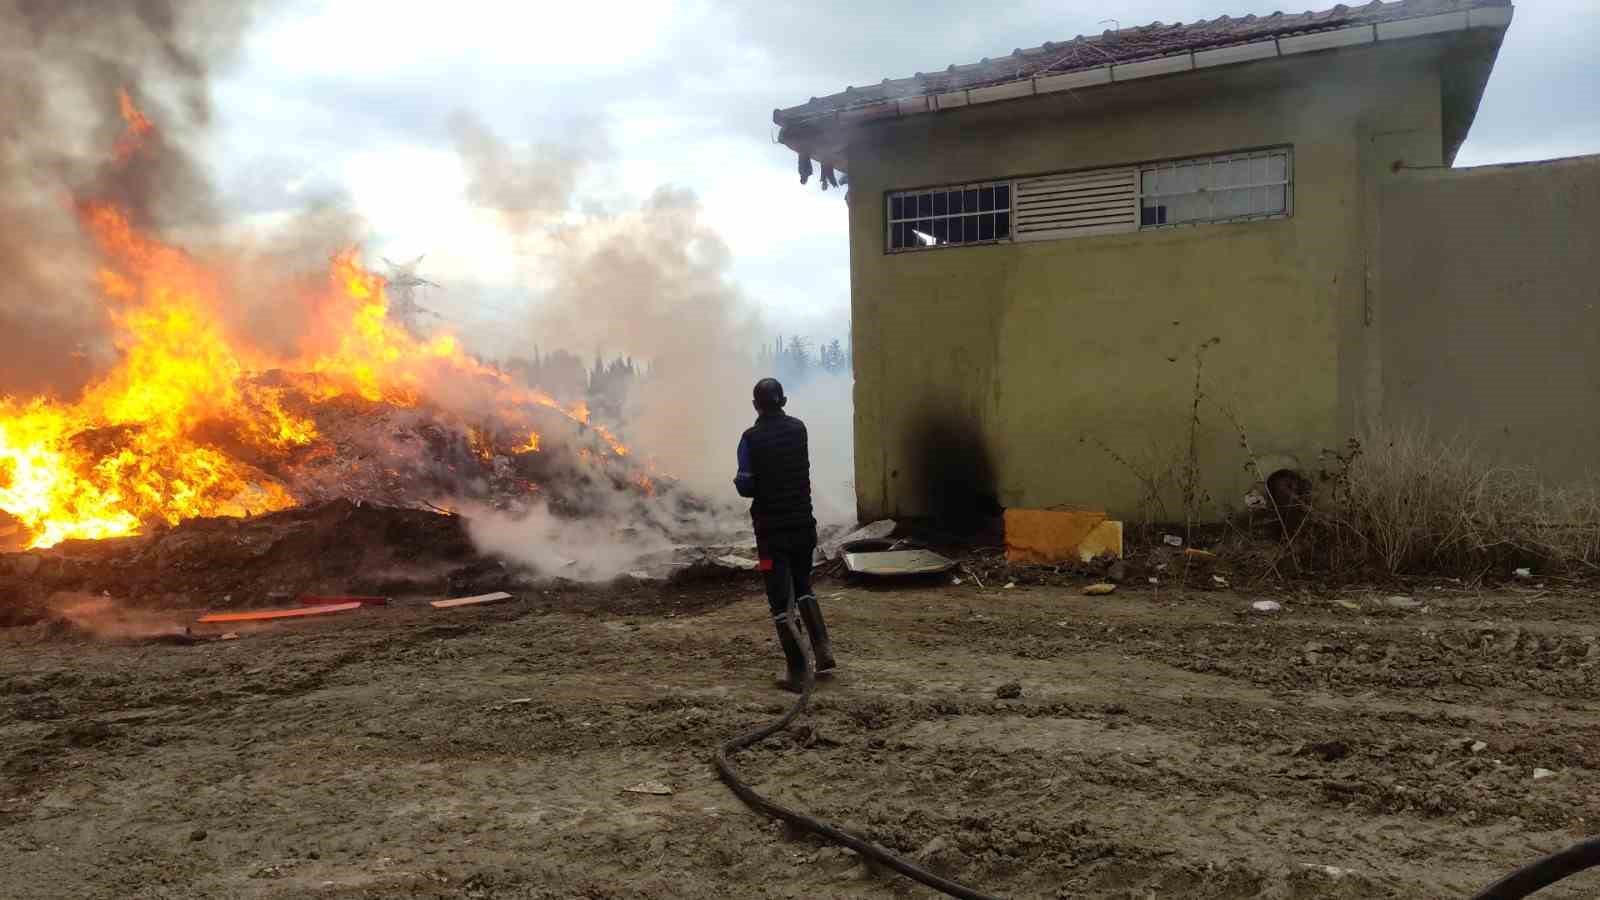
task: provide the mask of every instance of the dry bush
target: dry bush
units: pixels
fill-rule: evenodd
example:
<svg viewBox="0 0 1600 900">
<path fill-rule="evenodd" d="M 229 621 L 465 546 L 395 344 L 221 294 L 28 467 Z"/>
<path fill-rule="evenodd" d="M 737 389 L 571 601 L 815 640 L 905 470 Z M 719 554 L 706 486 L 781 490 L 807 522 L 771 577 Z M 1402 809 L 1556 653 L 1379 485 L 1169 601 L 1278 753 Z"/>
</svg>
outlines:
<svg viewBox="0 0 1600 900">
<path fill-rule="evenodd" d="M 1332 454 L 1306 502 L 1306 524 L 1294 538 L 1296 559 L 1302 564 L 1337 571 L 1373 568 L 1392 574 L 1443 574 L 1474 575 L 1521 566 L 1539 566 L 1545 569 L 1595 569 L 1600 562 L 1600 490 L 1592 483 L 1565 489 L 1551 489 L 1529 468 L 1494 464 L 1463 440 L 1438 440 L 1423 429 L 1382 429 L 1348 443 L 1343 452 Z"/>
</svg>

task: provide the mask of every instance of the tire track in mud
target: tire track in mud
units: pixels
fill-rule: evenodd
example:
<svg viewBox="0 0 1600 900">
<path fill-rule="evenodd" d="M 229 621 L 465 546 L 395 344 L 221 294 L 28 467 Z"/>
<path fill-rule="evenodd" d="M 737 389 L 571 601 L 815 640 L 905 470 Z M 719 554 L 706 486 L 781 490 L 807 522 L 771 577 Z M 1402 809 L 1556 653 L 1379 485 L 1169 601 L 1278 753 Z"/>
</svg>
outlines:
<svg viewBox="0 0 1600 900">
<path fill-rule="evenodd" d="M 740 758 L 761 790 L 859 830 L 948 874 L 1007 896 L 1258 898 L 1457 898 L 1595 820 L 1600 716 L 1583 639 L 1600 612 L 1569 600 L 1538 622 L 1506 623 L 1508 603 L 1442 615 L 1362 617 L 1329 605 L 1296 604 L 1294 614 L 1265 621 L 1237 615 L 1245 600 L 1215 594 L 1180 605 L 1133 592 L 1091 605 L 1071 591 L 1040 589 L 982 596 L 925 589 L 835 597 L 828 608 L 844 668 L 797 727 Z M 27 847 L 8 863 L 51 875 L 63 896 L 466 897 L 922 896 L 916 889 L 864 869 L 852 856 L 772 828 L 728 797 L 704 762 L 717 741 L 783 709 L 784 698 L 767 687 L 779 661 L 759 600 L 685 616 L 666 597 L 652 614 L 635 597 L 620 614 L 539 598 L 444 621 L 411 613 L 248 635 L 230 648 L 45 647 L 21 662 L 0 660 L 0 707 L 37 715 L 7 725 L 36 734 L 76 721 L 103 723 L 110 737 L 61 751 L 19 804 L 0 790 L 0 842 Z M 76 861 L 45 854 L 68 830 L 93 835 Z M 672 798 L 629 796 L 621 788 L 649 777 L 672 783 Z M 994 688 L 1014 679 L 1024 696 L 1001 701 Z M 1559 774 L 1533 783 L 1534 765 Z M 1552 897 L 1586 897 L 1583 884 Z M 191 844 L 197 823 L 211 836 Z"/>
</svg>

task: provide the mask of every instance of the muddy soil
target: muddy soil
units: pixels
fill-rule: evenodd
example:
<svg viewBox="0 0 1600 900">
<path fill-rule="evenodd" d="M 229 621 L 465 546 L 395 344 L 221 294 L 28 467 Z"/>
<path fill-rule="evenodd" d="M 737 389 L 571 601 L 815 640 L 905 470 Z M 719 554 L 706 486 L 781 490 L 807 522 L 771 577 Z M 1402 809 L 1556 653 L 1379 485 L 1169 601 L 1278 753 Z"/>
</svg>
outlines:
<svg viewBox="0 0 1600 900">
<path fill-rule="evenodd" d="M 896 589 L 831 582 L 823 592 L 843 669 L 796 727 L 736 760 L 757 789 L 862 833 L 998 897 L 1459 898 L 1518 865 L 1600 829 L 1600 605 L 1590 593 L 1417 591 L 1415 608 L 1394 608 L 1358 591 L 1297 596 L 1128 590 L 1091 599 L 1072 586 L 981 588 L 968 582 Z M 716 780 L 708 761 L 716 742 L 779 714 L 787 700 L 768 686 L 779 658 L 754 580 L 732 586 L 654 589 L 648 597 L 526 591 L 505 606 L 438 612 L 417 603 L 247 632 L 232 641 L 93 640 L 46 626 L 0 631 L 0 896 L 24 898 L 733 897 L 915 897 L 927 891 L 750 813 Z M 1600 872 L 1547 891 L 1554 899 L 1600 895 Z M 1262 595 L 1284 603 L 1276 615 L 1246 612 Z M 667 797 L 626 791 L 649 780 L 671 787 Z"/>
</svg>

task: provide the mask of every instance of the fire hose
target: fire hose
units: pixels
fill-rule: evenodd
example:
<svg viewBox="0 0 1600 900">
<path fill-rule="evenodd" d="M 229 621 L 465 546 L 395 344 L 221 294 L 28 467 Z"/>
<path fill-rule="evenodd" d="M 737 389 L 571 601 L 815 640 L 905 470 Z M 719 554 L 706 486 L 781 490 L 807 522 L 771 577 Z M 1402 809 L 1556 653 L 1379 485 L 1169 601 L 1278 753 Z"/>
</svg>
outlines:
<svg viewBox="0 0 1600 900">
<path fill-rule="evenodd" d="M 713 759 L 720 778 L 747 806 L 788 824 L 797 831 L 815 834 L 949 896 L 971 900 L 998 900 L 992 897 L 923 869 L 869 840 L 764 798 L 739 778 L 730 761 L 730 756 L 787 728 L 804 711 L 815 684 L 814 661 L 808 642 L 802 639 L 796 620 L 796 600 L 791 596 L 785 622 L 805 658 L 805 675 L 797 701 L 779 718 L 762 727 L 734 737 L 720 745 Z M 1472 900 L 1519 900 L 1591 867 L 1600 866 L 1600 838 L 1591 838 L 1530 864 L 1502 878 L 1473 896 Z"/>
<path fill-rule="evenodd" d="M 745 803 L 753 809 L 783 821 L 796 830 L 817 835 L 947 895 L 965 900 L 992 900 L 996 899 L 921 868 L 873 842 L 762 797 L 739 778 L 729 759 L 730 755 L 785 729 L 804 711 L 815 684 L 814 661 L 808 642 L 802 639 L 796 621 L 796 600 L 791 595 L 785 622 L 804 656 L 805 670 L 802 688 L 796 701 L 779 719 L 747 733 L 733 737 L 718 748 L 714 758 L 714 764 L 722 781 Z"/>
<path fill-rule="evenodd" d="M 1600 864 L 1600 838 L 1592 838 L 1570 846 L 1566 849 L 1543 858 L 1506 876 L 1475 895 L 1473 900 L 1519 900 L 1577 873 Z"/>
</svg>

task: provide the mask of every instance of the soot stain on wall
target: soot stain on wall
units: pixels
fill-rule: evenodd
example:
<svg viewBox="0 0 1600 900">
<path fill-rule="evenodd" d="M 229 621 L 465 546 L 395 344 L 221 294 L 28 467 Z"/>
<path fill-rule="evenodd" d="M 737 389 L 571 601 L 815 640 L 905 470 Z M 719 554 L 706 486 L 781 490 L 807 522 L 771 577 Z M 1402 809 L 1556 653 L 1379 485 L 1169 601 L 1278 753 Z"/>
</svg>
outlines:
<svg viewBox="0 0 1600 900">
<path fill-rule="evenodd" d="M 1000 513 L 994 463 L 980 425 L 973 419 L 942 413 L 924 415 L 915 420 L 910 431 L 912 483 L 921 494 L 919 505 L 943 528 L 958 534 L 970 534 L 979 530 Z"/>
</svg>

